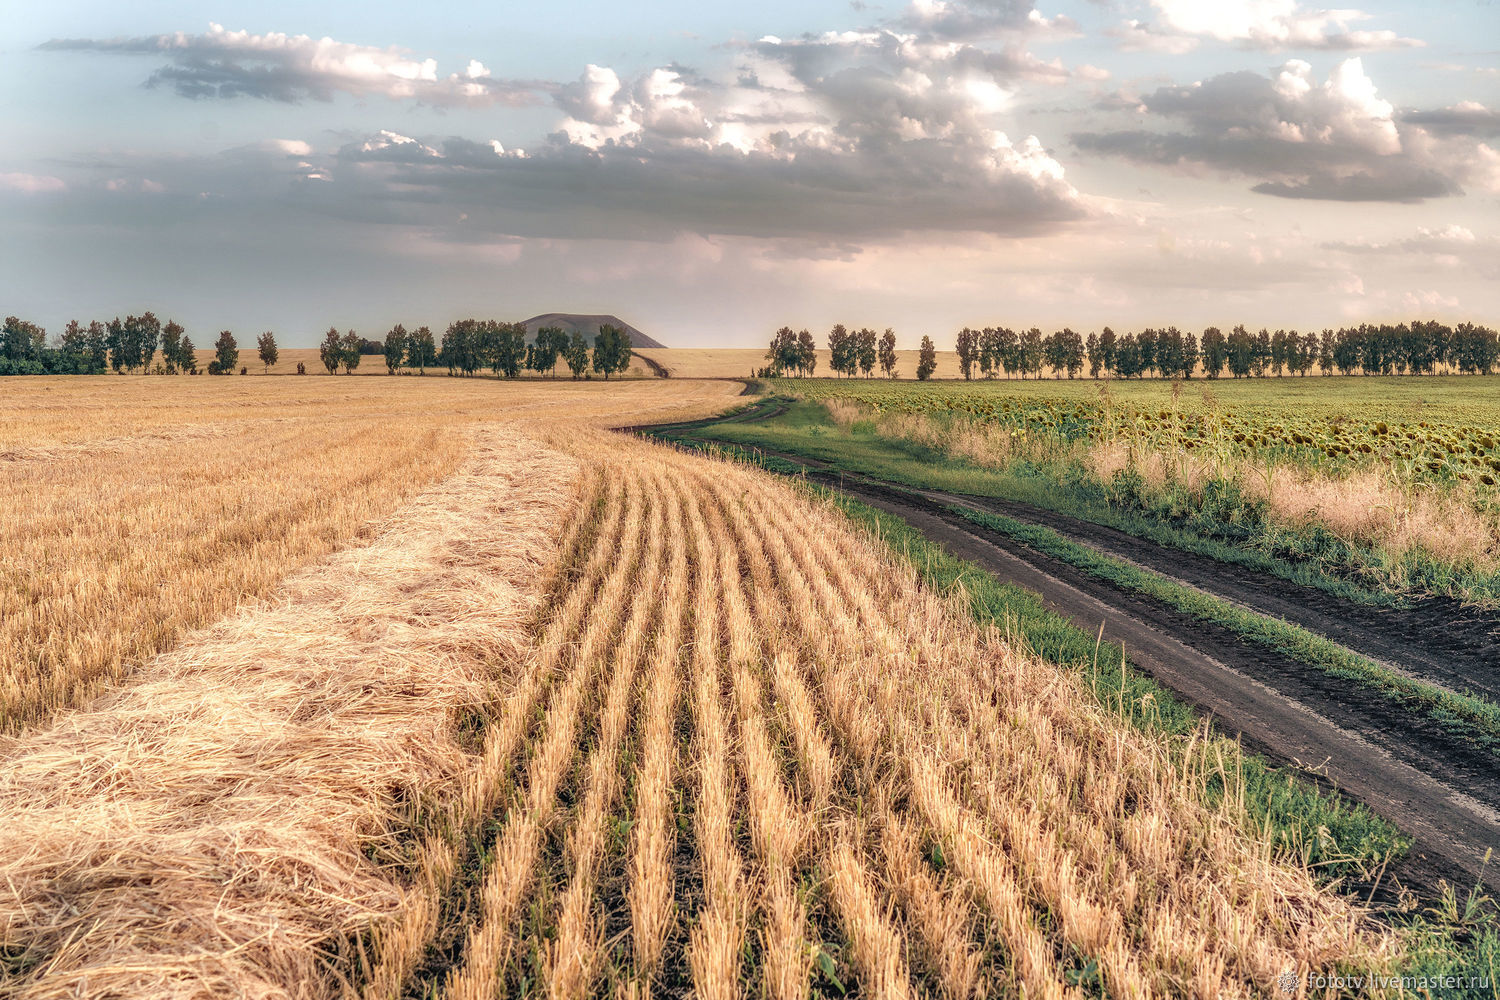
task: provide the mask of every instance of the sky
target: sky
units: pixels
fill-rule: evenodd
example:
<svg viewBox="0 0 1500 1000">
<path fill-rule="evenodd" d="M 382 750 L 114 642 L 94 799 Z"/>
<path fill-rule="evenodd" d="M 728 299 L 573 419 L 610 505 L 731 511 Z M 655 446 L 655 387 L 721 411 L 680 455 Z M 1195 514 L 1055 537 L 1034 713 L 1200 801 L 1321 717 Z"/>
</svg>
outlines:
<svg viewBox="0 0 1500 1000">
<path fill-rule="evenodd" d="M 961 326 L 1094 330 L 1247 325 L 1304 329 L 1420 318 L 1500 324 L 1500 0 L 1385 1 L 1376 9 L 1326 9 L 1290 0 L 986 0 L 687 2 L 413 3 L 65 2 L 8 6 L 0 54 L 0 309 L 59 331 L 65 323 L 149 310 L 178 320 L 203 344 L 228 327 L 244 341 L 270 329 L 284 346 L 312 346 L 331 324 L 376 337 L 396 323 L 437 329 L 466 316 L 520 320 L 541 312 L 614 313 L 671 347 L 762 346 L 777 327 L 892 326 L 904 348 L 929 335 L 946 348 Z"/>
</svg>

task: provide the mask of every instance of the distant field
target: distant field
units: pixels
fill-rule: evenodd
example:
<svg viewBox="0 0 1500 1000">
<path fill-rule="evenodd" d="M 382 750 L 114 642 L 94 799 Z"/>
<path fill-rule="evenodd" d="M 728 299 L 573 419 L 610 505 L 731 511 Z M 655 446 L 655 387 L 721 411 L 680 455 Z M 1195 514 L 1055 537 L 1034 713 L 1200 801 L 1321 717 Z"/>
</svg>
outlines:
<svg viewBox="0 0 1500 1000">
<path fill-rule="evenodd" d="M 673 378 L 746 378 L 766 364 L 764 348 L 667 348 L 639 350 L 635 352 L 652 358 L 668 369 Z M 956 352 L 938 351 L 935 378 L 959 378 L 960 374 Z M 920 353 L 915 350 L 897 351 L 898 361 L 897 378 L 914 379 Z M 816 375 L 832 375 L 829 350 L 819 350 Z M 881 377 L 877 367 L 876 378 Z"/>
</svg>

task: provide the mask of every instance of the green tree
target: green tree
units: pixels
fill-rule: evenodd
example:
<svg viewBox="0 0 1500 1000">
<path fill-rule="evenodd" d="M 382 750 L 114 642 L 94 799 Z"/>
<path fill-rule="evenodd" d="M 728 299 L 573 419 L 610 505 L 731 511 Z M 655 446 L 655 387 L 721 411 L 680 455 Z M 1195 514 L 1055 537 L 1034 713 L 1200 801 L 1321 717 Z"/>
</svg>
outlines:
<svg viewBox="0 0 1500 1000">
<path fill-rule="evenodd" d="M 178 367 L 185 374 L 197 375 L 198 370 L 196 350 L 190 337 L 184 335 L 180 342 L 178 356 Z"/>
<path fill-rule="evenodd" d="M 981 333 L 965 326 L 959 333 L 956 339 L 956 349 L 960 370 L 965 380 L 972 380 L 975 364 L 981 358 Z"/>
<path fill-rule="evenodd" d="M 124 367 L 125 353 L 123 324 L 118 316 L 104 324 L 106 328 L 105 342 L 111 369 L 118 375 Z"/>
<path fill-rule="evenodd" d="M 1042 353 L 1046 366 L 1050 368 L 1055 378 L 1060 378 L 1066 366 L 1066 349 L 1060 332 L 1055 332 L 1045 337 L 1042 344 Z"/>
<path fill-rule="evenodd" d="M 1262 377 L 1272 360 L 1273 352 L 1271 337 L 1267 329 L 1263 328 L 1255 335 L 1252 345 L 1252 372 L 1257 377 Z"/>
<path fill-rule="evenodd" d="M 1210 379 L 1217 379 L 1224 368 L 1228 358 L 1228 343 L 1222 332 L 1216 327 L 1208 327 L 1203 332 L 1200 343 L 1200 353 L 1206 377 Z"/>
<path fill-rule="evenodd" d="M 257 338 L 257 349 L 258 355 L 263 364 L 265 373 L 268 373 L 270 368 L 276 364 L 279 356 L 279 352 L 273 332 L 267 330 Z"/>
<path fill-rule="evenodd" d="M 878 347 L 879 363 L 883 373 L 888 379 L 895 379 L 897 372 L 896 336 L 891 328 L 887 328 L 881 336 Z"/>
<path fill-rule="evenodd" d="M 590 351 L 586 340 L 581 331 L 575 329 L 571 335 L 568 346 L 564 353 L 564 360 L 568 367 L 574 380 L 581 378 L 588 368 L 590 359 Z"/>
<path fill-rule="evenodd" d="M 361 339 L 353 329 L 347 331 L 340 339 L 340 352 L 339 363 L 344 367 L 346 374 L 351 374 L 355 368 L 359 367 L 362 358 L 361 347 Z"/>
<path fill-rule="evenodd" d="M 343 349 L 341 335 L 336 328 L 330 327 L 319 347 L 320 359 L 330 375 L 336 374 L 338 367 L 342 364 Z"/>
<path fill-rule="evenodd" d="M 383 344 L 385 361 L 389 375 L 394 375 L 401 366 L 408 352 L 408 335 L 403 325 L 398 323 L 386 334 Z"/>
<path fill-rule="evenodd" d="M 135 349 L 137 353 L 138 362 L 144 375 L 150 367 L 159 344 L 161 328 L 159 321 L 152 312 L 148 311 L 137 317 L 128 317 L 127 324 L 133 322 Z"/>
<path fill-rule="evenodd" d="M 1085 348 L 1083 340 L 1077 332 L 1066 327 L 1055 335 L 1057 358 L 1061 363 L 1061 368 L 1066 372 L 1069 379 L 1075 378 L 1082 370 L 1085 357 Z"/>
<path fill-rule="evenodd" d="M 1099 349 L 1101 366 L 1106 375 L 1117 374 L 1117 361 L 1118 339 L 1116 334 L 1111 328 L 1106 326 L 1101 332 L 1099 340 Z"/>
<path fill-rule="evenodd" d="M 170 320 L 161 329 L 161 349 L 163 357 L 163 363 L 167 374 L 176 374 L 180 366 L 181 339 L 184 331 L 182 327 L 174 321 Z"/>
<path fill-rule="evenodd" d="M 210 364 L 209 373 L 225 375 L 233 374 L 238 365 L 239 353 L 236 340 L 231 331 L 223 330 L 215 343 L 215 360 Z"/>
<path fill-rule="evenodd" d="M 20 370 L 22 362 L 29 366 L 34 363 L 39 364 L 45 345 L 46 336 L 44 328 L 32 322 L 10 316 L 5 318 L 3 327 L 0 327 L 0 357 L 13 363 L 13 370 Z"/>
<path fill-rule="evenodd" d="M 1334 331 L 1330 329 L 1324 329 L 1319 337 L 1318 364 L 1321 376 L 1331 376 L 1334 372 L 1334 355 L 1336 340 Z"/>
<path fill-rule="evenodd" d="M 58 373 L 69 374 L 90 374 L 88 366 L 89 362 L 85 329 L 77 320 L 70 320 L 63 330 L 58 348 L 54 353 L 52 370 Z"/>
<path fill-rule="evenodd" d="M 783 376 L 790 371 L 795 371 L 799 368 L 800 354 L 796 335 L 790 327 L 782 327 L 774 334 L 765 357 L 770 363 L 772 369 L 778 377 Z"/>
<path fill-rule="evenodd" d="M 1159 334 L 1154 328 L 1148 328 L 1136 337 L 1137 349 L 1139 353 L 1139 365 L 1138 374 L 1149 376 L 1159 367 L 1158 348 Z"/>
<path fill-rule="evenodd" d="M 1247 377 L 1253 369 L 1255 358 L 1255 340 L 1243 325 L 1236 325 L 1228 336 L 1226 344 L 1226 364 L 1233 378 Z"/>
<path fill-rule="evenodd" d="M 1024 376 L 1030 374 L 1038 379 L 1042 370 L 1044 358 L 1044 339 L 1040 329 L 1033 327 L 1021 334 L 1017 348 L 1018 367 Z"/>
<path fill-rule="evenodd" d="M 921 342 L 919 354 L 919 360 L 916 373 L 918 379 L 924 381 L 929 380 L 936 368 L 936 360 L 935 347 L 929 335 L 924 335 Z"/>
<path fill-rule="evenodd" d="M 538 329 L 534 343 L 534 353 L 533 360 L 535 368 L 538 372 L 548 372 L 555 378 L 557 365 L 568 346 L 569 340 L 565 331 L 556 326 L 548 326 Z"/>
<path fill-rule="evenodd" d="M 804 375 L 810 377 L 815 371 L 817 364 L 816 344 L 809 330 L 803 329 L 798 333 L 797 346 L 798 369 Z"/>
<path fill-rule="evenodd" d="M 513 378 L 518 375 L 525 361 L 527 345 L 525 338 L 526 333 L 524 324 L 516 322 L 509 323 L 497 323 L 499 371 L 509 378 Z"/>
<path fill-rule="evenodd" d="M 996 355 L 999 366 L 1009 378 L 1018 372 L 1024 378 L 1026 371 L 1024 354 L 1022 350 L 1021 336 L 1009 328 L 998 328 L 995 333 L 996 347 Z"/>
<path fill-rule="evenodd" d="M 90 321 L 86 337 L 87 350 L 89 357 L 89 371 L 94 374 L 103 374 L 108 368 L 109 358 L 107 332 L 104 324 L 98 321 Z"/>
<path fill-rule="evenodd" d="M 1133 333 L 1128 333 L 1119 339 L 1115 352 L 1115 373 L 1122 378 L 1131 378 L 1138 377 L 1143 371 L 1142 357 L 1137 338 Z"/>
<path fill-rule="evenodd" d="M 1097 379 L 1101 373 L 1102 365 L 1102 354 L 1099 344 L 1099 336 L 1091 331 L 1087 337 L 1085 350 L 1089 368 L 1089 377 Z"/>
<path fill-rule="evenodd" d="M 878 360 L 877 335 L 873 329 L 863 328 L 857 333 L 857 349 L 859 369 L 866 378 L 871 377 Z"/>
<path fill-rule="evenodd" d="M 602 373 L 607 381 L 611 373 L 622 373 L 628 369 L 632 355 L 632 346 L 628 332 L 609 324 L 605 324 L 600 327 L 594 343 L 593 368 Z"/>
<path fill-rule="evenodd" d="M 835 372 L 848 376 L 856 375 L 858 368 L 858 353 L 859 347 L 856 334 L 848 329 L 842 324 L 836 324 L 829 333 L 830 366 Z"/>
<path fill-rule="evenodd" d="M 425 375 L 425 367 L 437 364 L 437 348 L 433 334 L 428 326 L 421 326 L 408 339 L 407 347 L 406 366 L 418 368 L 420 375 Z"/>
<path fill-rule="evenodd" d="M 461 373 L 465 375 L 473 375 L 483 363 L 484 324 L 475 319 L 463 319 L 450 324 L 443 337 L 440 355 L 450 374 Z"/>
</svg>

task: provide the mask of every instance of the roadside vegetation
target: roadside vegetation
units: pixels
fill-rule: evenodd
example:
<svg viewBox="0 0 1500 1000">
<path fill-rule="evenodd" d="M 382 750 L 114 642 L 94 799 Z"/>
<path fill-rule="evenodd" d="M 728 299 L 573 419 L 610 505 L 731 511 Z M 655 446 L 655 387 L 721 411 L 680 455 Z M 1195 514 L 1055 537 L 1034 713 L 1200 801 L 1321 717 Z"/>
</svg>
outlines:
<svg viewBox="0 0 1500 1000">
<path fill-rule="evenodd" d="M 757 440 L 914 485 L 942 486 L 1031 503 L 1263 569 L 1365 602 L 1431 594 L 1490 604 L 1500 598 L 1500 446 L 1500 412 L 1485 382 L 1366 383 L 1341 381 L 1341 393 L 1262 395 L 1248 384 L 1201 392 L 1183 385 L 1110 383 L 1059 395 L 1045 384 L 923 387 L 822 381 L 783 386 L 805 400 L 775 422 L 729 431 L 727 440 Z"/>
</svg>

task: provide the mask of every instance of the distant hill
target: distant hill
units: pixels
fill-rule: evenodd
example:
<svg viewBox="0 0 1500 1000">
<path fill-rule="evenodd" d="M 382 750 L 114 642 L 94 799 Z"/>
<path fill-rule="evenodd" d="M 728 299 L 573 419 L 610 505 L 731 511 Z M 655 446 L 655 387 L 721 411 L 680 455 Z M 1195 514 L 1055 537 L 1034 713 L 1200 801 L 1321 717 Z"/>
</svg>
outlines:
<svg viewBox="0 0 1500 1000">
<path fill-rule="evenodd" d="M 610 324 L 629 333 L 633 348 L 662 348 L 666 346 L 612 315 L 594 315 L 549 313 L 539 315 L 524 321 L 528 339 L 533 339 L 540 328 L 546 326 L 558 327 L 570 334 L 576 330 L 592 340 L 602 324 Z"/>
</svg>

